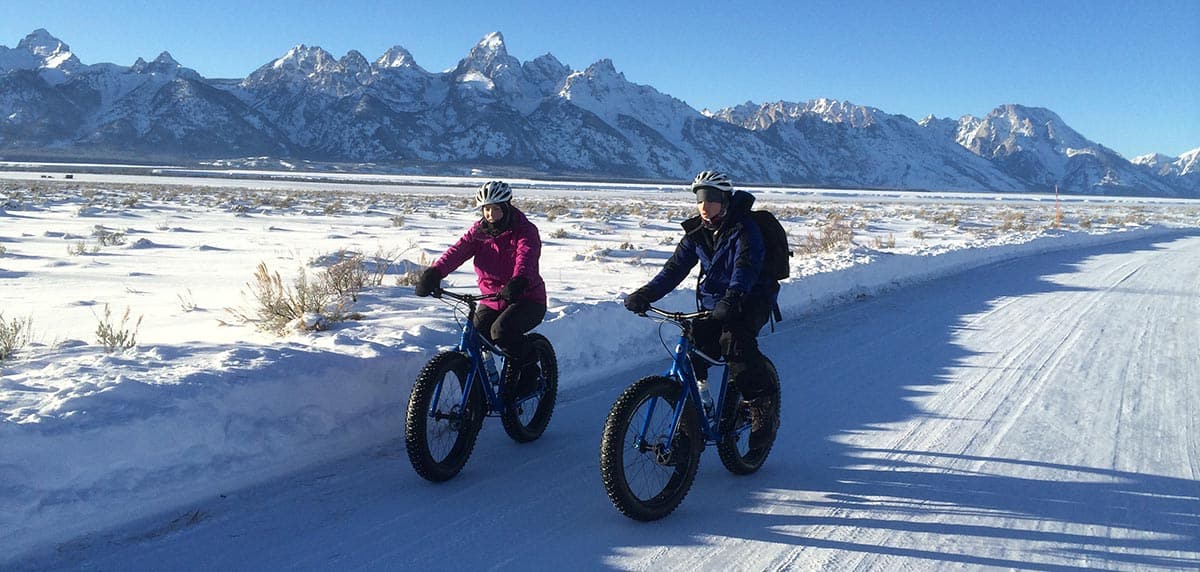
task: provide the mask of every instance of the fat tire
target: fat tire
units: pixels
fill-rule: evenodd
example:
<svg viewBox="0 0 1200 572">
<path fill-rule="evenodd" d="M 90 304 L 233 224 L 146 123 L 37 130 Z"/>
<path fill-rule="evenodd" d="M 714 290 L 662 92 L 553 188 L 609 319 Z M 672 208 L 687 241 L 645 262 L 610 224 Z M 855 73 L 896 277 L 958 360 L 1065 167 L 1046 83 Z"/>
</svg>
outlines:
<svg viewBox="0 0 1200 572">
<path fill-rule="evenodd" d="M 663 401 L 656 405 L 656 418 L 664 412 L 670 418 L 674 405 L 682 396 L 682 389 L 678 381 L 664 376 L 647 376 L 625 389 L 612 407 L 605 423 L 600 454 L 600 466 L 603 485 L 613 505 L 624 515 L 634 520 L 651 521 L 663 518 L 675 510 L 687 495 L 695 479 L 704 442 L 695 408 L 689 405 L 685 410 L 676 433 L 676 442 L 673 453 L 674 469 L 660 491 L 651 491 L 641 499 L 631 486 L 626 464 L 627 459 L 643 468 L 668 467 L 655 461 L 653 452 L 638 450 L 632 447 L 630 430 L 638 433 L 645 417 L 637 415 L 651 399 L 658 398 Z"/>
<path fill-rule="evenodd" d="M 773 447 L 774 439 L 764 447 L 756 449 L 750 449 L 748 444 L 750 433 L 748 429 L 737 433 L 737 429 L 749 422 L 742 414 L 740 406 L 742 395 L 731 383 L 727 390 L 725 400 L 722 405 L 721 438 L 717 444 L 717 452 L 725 468 L 735 475 L 745 475 L 753 473 L 761 468 Z M 778 420 L 781 411 L 778 373 L 773 363 L 767 360 L 767 366 L 773 387 L 777 388 L 774 415 Z"/>
<path fill-rule="evenodd" d="M 513 376 L 519 375 L 519 371 L 514 368 L 506 368 L 508 377 L 502 387 L 502 399 L 505 404 L 501 413 L 501 419 L 504 430 L 513 440 L 519 443 L 531 442 L 539 438 L 544 432 L 552 416 L 557 397 L 558 381 L 557 359 L 552 345 L 547 338 L 539 334 L 527 334 L 525 340 L 525 344 L 531 344 L 537 356 L 538 365 L 542 373 L 538 397 L 517 404 L 515 397 L 509 394 L 509 389 L 515 386 Z M 525 410 L 530 407 L 534 408 L 532 415 L 528 417 L 528 422 L 521 420 Z"/>
<path fill-rule="evenodd" d="M 406 418 L 405 442 L 410 462 L 418 475 L 432 482 L 442 482 L 454 477 L 461 471 L 472 453 L 485 414 L 482 387 L 475 387 L 466 412 L 452 412 L 461 401 L 462 393 L 465 389 L 471 362 L 466 356 L 458 352 L 443 352 L 431 359 L 422 369 L 413 385 Z M 437 459 L 431 450 L 429 437 L 430 423 L 436 422 L 441 430 L 454 435 L 453 442 L 443 459 Z M 450 419 L 434 420 L 429 413 L 433 398 L 442 383 L 450 384 L 440 394 L 438 409 L 452 415 Z"/>
</svg>

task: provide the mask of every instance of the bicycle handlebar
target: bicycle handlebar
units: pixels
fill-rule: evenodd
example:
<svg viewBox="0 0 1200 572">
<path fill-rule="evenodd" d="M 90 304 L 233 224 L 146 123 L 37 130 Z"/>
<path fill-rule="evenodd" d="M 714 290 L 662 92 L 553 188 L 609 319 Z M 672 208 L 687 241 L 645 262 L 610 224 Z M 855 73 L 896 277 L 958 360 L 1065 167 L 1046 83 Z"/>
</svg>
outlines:
<svg viewBox="0 0 1200 572">
<path fill-rule="evenodd" d="M 473 304 L 480 301 L 491 300 L 497 300 L 501 299 L 500 295 L 495 293 L 486 295 L 460 294 L 438 287 L 433 293 L 438 297 L 445 296 L 459 301 Z"/>
<path fill-rule="evenodd" d="M 712 314 L 710 310 L 704 310 L 692 312 L 671 312 L 652 306 L 650 306 L 649 311 L 662 317 L 676 322 L 687 321 L 708 317 Z M 642 316 L 647 316 L 643 312 Z"/>
</svg>

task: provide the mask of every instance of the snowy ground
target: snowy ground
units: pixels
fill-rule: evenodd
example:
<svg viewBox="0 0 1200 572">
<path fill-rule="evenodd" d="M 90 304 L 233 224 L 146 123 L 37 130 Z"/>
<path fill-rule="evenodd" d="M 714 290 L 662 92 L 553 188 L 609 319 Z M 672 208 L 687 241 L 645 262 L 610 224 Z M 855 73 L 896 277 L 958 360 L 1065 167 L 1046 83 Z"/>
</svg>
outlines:
<svg viewBox="0 0 1200 572">
<path fill-rule="evenodd" d="M 638 528 L 606 505 L 594 461 L 604 413 L 624 383 L 661 368 L 657 328 L 620 308 L 620 295 L 647 280 L 670 253 L 691 196 L 674 188 L 526 182 L 516 201 L 541 228 L 552 311 L 540 330 L 553 340 L 560 360 L 562 401 L 544 441 L 518 448 L 489 426 L 463 476 L 436 489 L 414 476 L 397 443 L 412 378 L 431 353 L 455 340 L 453 314 L 438 301 L 414 298 L 398 281 L 407 268 L 435 258 L 473 220 L 468 187 L 455 180 L 254 181 L 77 174 L 71 182 L 0 171 L 0 313 L 31 328 L 31 340 L 0 365 L 0 540 L 0 565 L 152 569 L 174 553 L 192 567 L 374 568 L 437 562 L 447 543 L 434 538 L 500 495 L 501 521 L 525 518 L 554 527 L 583 526 L 587 538 L 535 556 L 494 531 L 484 552 L 506 554 L 502 562 L 442 555 L 442 562 L 525 567 L 577 555 L 583 567 L 640 568 L 667 557 L 671 567 L 694 568 L 703 554 L 748 568 L 884 565 L 886 558 L 1035 569 L 1191 567 L 1199 564 L 1196 331 L 1200 204 L 1186 201 L 1090 198 L 1064 200 L 1057 230 L 1054 198 L 762 189 L 758 203 L 779 213 L 799 252 L 782 296 L 786 322 L 763 342 L 772 356 L 816 380 L 784 408 L 790 422 L 763 474 L 734 480 L 708 458 L 693 493 L 669 523 Z M 314 277 L 343 251 L 366 256 L 382 282 L 363 291 L 352 308 L 362 316 L 323 331 L 275 336 L 238 320 L 256 306 L 247 288 L 260 261 L 290 284 L 302 268 Z M 96 341 L 106 304 L 116 327 L 127 308 L 137 347 L 109 354 Z M 298 507 L 300 518 L 257 523 L 221 500 L 233 498 L 270 515 L 272 506 Z M 514 485 L 560 471 L 572 466 L 546 499 L 510 493 Z M 433 533 L 384 519 L 385 514 L 417 516 Z M 742 544 L 762 555 L 749 562 L 730 556 Z M 339 549 L 316 553 L 299 547 L 321 539 Z M 663 303 L 683 309 L 692 301 L 685 291 Z M 474 278 L 464 270 L 449 281 L 468 288 Z M 381 548 L 390 539 L 411 561 Z M 406 533 L 402 542 L 370 527 Z M 347 545 L 343 533 L 372 538 Z M 646 529 L 665 533 L 647 544 Z"/>
</svg>

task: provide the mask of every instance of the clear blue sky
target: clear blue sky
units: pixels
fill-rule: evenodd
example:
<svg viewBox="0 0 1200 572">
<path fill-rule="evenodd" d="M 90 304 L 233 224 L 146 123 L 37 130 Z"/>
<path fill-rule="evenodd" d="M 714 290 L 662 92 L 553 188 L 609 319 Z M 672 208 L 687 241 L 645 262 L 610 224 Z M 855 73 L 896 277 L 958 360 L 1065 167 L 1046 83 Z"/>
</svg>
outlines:
<svg viewBox="0 0 1200 572">
<path fill-rule="evenodd" d="M 1154 151 L 1174 156 L 1200 146 L 1200 0 L 991 0 L 873 0 L 745 2 L 719 1 L 467 1 L 263 0 L 151 1 L 57 0 L 46 3 L 4 0 L 0 9 L 0 45 L 14 47 L 27 33 L 42 27 L 66 43 L 85 64 L 108 62 L 129 66 L 139 57 L 150 60 L 163 51 L 207 77 L 242 78 L 299 44 L 320 46 L 339 58 L 353 48 L 372 61 L 393 45 L 405 46 L 424 69 L 438 71 L 454 66 L 487 32 L 502 31 L 510 54 L 524 62 L 549 52 L 577 71 L 608 57 L 628 79 L 682 99 L 696 109 L 716 109 L 750 101 L 804 101 L 825 96 L 912 117 L 982 115 L 1007 102 L 1050 108 L 1083 135 L 1130 157 Z"/>
</svg>

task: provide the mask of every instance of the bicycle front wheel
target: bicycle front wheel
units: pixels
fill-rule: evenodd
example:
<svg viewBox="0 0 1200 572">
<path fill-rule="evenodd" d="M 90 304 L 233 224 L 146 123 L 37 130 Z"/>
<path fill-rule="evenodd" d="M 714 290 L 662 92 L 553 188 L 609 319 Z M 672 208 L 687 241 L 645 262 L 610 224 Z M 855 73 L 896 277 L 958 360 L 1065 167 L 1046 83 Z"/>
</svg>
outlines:
<svg viewBox="0 0 1200 572">
<path fill-rule="evenodd" d="M 411 464 L 421 477 L 434 482 L 445 481 L 457 475 L 465 465 L 473 450 L 485 414 L 482 388 L 477 387 L 464 409 L 463 398 L 467 385 L 470 360 L 459 352 L 444 352 L 436 356 L 423 368 L 413 386 L 407 414 L 405 435 L 406 447 Z"/>
<path fill-rule="evenodd" d="M 624 391 L 613 405 L 606 422 L 601 445 L 600 464 L 603 484 L 611 501 L 620 512 L 635 520 L 650 521 L 664 518 L 677 508 L 689 491 L 698 469 L 700 456 L 704 443 L 695 409 L 687 406 L 677 428 L 672 432 L 675 405 L 682 396 L 682 388 L 678 382 L 664 376 L 651 376 L 639 380 Z"/>
</svg>

